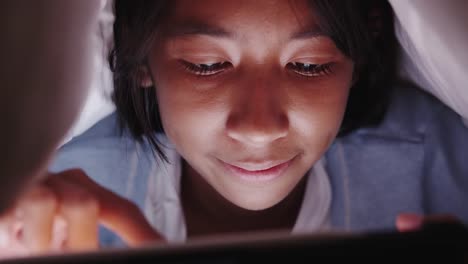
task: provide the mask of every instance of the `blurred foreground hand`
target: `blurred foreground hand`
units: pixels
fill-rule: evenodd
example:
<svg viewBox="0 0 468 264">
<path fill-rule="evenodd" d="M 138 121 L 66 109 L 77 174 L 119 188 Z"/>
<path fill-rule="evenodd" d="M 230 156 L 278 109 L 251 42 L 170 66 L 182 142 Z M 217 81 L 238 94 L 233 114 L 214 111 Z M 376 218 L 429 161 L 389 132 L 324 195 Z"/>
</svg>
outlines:
<svg viewBox="0 0 468 264">
<path fill-rule="evenodd" d="M 457 218 L 452 215 L 447 214 L 433 215 L 429 215 L 427 216 L 418 214 L 410 213 L 400 213 L 397 217 L 395 224 L 398 231 L 400 232 L 404 232 L 417 231 L 423 228 L 425 224 L 438 223 L 456 223 L 458 222 Z"/>
<path fill-rule="evenodd" d="M 163 240 L 162 236 L 152 228 L 136 205 L 129 201 L 96 184 L 82 170 L 70 170 L 56 174 L 52 174 L 39 184 L 31 188 L 20 198 L 15 207 L 0 219 L 0 259 L 46 253 L 63 252 L 71 252 L 93 250 L 98 248 L 98 224 L 102 224 L 117 234 L 130 246 L 136 246 L 155 241 Z"/>
</svg>

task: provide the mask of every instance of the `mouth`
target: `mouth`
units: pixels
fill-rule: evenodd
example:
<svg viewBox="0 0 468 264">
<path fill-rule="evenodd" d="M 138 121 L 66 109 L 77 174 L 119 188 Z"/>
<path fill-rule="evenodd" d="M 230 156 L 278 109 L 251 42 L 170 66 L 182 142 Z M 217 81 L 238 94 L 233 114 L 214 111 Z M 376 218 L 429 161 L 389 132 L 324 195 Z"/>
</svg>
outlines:
<svg viewBox="0 0 468 264">
<path fill-rule="evenodd" d="M 231 175 L 243 181 L 250 182 L 267 182 L 272 181 L 282 176 L 289 167 L 294 159 L 294 158 L 284 161 L 267 161 L 256 163 L 240 163 L 232 164 L 221 161 L 226 171 Z"/>
</svg>

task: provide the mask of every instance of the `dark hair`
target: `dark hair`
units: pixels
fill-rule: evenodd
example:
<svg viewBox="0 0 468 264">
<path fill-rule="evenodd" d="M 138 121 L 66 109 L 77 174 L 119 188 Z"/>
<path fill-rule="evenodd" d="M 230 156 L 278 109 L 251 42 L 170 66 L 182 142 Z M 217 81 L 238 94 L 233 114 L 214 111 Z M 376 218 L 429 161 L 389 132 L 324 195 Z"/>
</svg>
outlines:
<svg viewBox="0 0 468 264">
<path fill-rule="evenodd" d="M 393 13 L 386 0 L 312 0 L 309 1 L 315 12 L 320 27 L 335 43 L 340 50 L 355 63 L 354 82 L 351 89 L 345 114 L 338 136 L 343 136 L 358 128 L 378 125 L 382 119 L 387 107 L 395 72 L 395 39 L 393 29 Z M 165 156 L 156 137 L 156 132 L 163 132 L 158 107 L 155 89 L 141 88 L 141 68 L 147 64 L 146 58 L 157 31 L 168 12 L 172 1 L 140 0 L 116 0 L 114 6 L 115 17 L 114 28 L 114 45 L 109 56 L 109 63 L 114 76 L 114 90 L 113 97 L 121 130 L 128 130 L 133 137 L 140 142 L 146 140 L 161 157 Z"/>
</svg>

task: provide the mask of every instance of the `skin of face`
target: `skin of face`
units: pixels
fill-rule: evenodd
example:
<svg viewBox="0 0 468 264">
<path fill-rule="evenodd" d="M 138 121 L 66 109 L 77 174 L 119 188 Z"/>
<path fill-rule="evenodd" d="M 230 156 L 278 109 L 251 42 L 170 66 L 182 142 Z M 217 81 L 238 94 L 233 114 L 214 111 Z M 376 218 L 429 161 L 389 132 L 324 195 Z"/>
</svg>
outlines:
<svg viewBox="0 0 468 264">
<path fill-rule="evenodd" d="M 250 210 L 262 210 L 276 205 L 290 193 L 314 164 L 325 152 L 337 134 L 344 114 L 353 73 L 353 62 L 341 53 L 332 40 L 320 32 L 307 1 L 261 0 L 201 0 L 197 1 L 177 0 L 174 5 L 172 11 L 150 53 L 148 76 L 155 84 L 161 119 L 166 134 L 182 157 L 204 181 L 217 191 L 226 200 L 239 207 Z M 256 171 L 278 166 L 282 168 L 280 175 L 267 180 L 248 180 L 256 177 L 240 177 L 235 171 Z"/>
</svg>

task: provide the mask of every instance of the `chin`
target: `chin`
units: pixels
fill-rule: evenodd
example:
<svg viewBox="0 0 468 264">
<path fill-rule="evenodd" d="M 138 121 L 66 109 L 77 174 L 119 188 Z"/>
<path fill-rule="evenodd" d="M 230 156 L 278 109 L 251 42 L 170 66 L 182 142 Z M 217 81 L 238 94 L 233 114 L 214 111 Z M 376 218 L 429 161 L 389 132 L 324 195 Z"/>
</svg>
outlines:
<svg viewBox="0 0 468 264">
<path fill-rule="evenodd" d="M 240 199 L 229 199 L 231 202 L 237 206 L 247 210 L 255 211 L 259 211 L 267 209 L 272 207 L 279 203 L 284 199 L 287 194 L 279 198 L 274 199 L 276 198 L 265 199 L 260 191 L 257 196 L 256 194 L 252 197 L 248 197 L 246 200 L 246 197 L 237 197 Z"/>
</svg>

